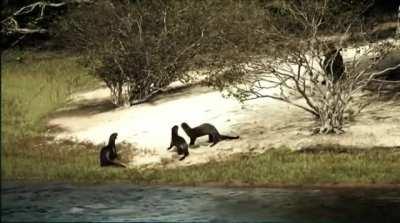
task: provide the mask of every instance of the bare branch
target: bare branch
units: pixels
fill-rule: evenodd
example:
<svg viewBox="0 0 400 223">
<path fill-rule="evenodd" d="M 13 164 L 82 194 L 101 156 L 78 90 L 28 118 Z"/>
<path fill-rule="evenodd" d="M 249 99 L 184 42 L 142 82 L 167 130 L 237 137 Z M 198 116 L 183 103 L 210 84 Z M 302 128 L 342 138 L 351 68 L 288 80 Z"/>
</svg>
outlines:
<svg viewBox="0 0 400 223">
<path fill-rule="evenodd" d="M 392 67 L 387 68 L 381 71 L 377 72 L 371 74 L 372 78 L 374 78 L 375 77 L 386 73 L 400 68 L 400 64 L 398 64 Z"/>
<path fill-rule="evenodd" d="M 30 13 L 39 7 L 40 12 L 40 16 L 35 19 L 40 19 L 44 17 L 45 9 L 47 7 L 58 8 L 66 5 L 72 3 L 92 3 L 92 0 L 64 0 L 66 1 L 55 3 L 43 1 L 40 1 L 24 6 L 16 11 L 11 15 L 0 22 L 3 27 L 1 31 L 2 33 L 11 34 L 15 33 L 24 35 L 38 33 L 42 34 L 48 32 L 48 30 L 40 27 L 36 28 L 21 28 L 18 22 L 15 17 Z"/>
</svg>

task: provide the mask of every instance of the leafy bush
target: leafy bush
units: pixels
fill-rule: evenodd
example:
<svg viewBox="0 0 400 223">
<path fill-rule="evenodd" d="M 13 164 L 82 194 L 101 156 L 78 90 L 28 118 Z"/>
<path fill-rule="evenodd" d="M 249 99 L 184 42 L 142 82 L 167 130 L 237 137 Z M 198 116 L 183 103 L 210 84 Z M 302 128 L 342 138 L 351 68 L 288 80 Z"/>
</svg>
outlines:
<svg viewBox="0 0 400 223">
<path fill-rule="evenodd" d="M 176 2 L 152 1 L 118 1 L 102 0 L 90 5 L 77 8 L 69 17 L 63 25 L 67 38 L 74 42 L 74 46 L 86 53 L 86 61 L 92 72 L 103 80 L 111 90 L 115 104 L 121 105 L 145 99 L 176 80 L 185 78 L 185 74 L 191 66 L 191 60 L 198 52 L 202 37 L 202 26 L 199 14 L 203 13 L 201 10 L 197 11 L 198 7 L 191 7 L 191 5 L 201 5 L 201 3 L 189 1 Z"/>
</svg>

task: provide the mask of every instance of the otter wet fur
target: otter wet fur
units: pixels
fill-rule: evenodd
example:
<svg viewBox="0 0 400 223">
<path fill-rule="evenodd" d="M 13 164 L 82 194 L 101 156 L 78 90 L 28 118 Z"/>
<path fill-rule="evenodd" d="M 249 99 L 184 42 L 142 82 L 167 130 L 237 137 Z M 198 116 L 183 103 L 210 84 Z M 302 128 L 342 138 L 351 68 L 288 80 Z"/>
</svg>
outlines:
<svg viewBox="0 0 400 223">
<path fill-rule="evenodd" d="M 116 133 L 112 133 L 109 138 L 108 145 L 102 148 L 100 152 L 100 166 L 104 167 L 105 166 L 111 166 L 126 167 L 126 165 L 122 163 L 115 159 L 118 157 L 118 156 L 116 148 L 115 141 L 117 137 L 118 134 Z"/>
<path fill-rule="evenodd" d="M 171 140 L 170 147 L 166 149 L 169 150 L 173 147 L 175 146 L 177 149 L 178 156 L 184 154 L 182 155 L 185 155 L 178 160 L 182 160 L 184 159 L 189 155 L 188 146 L 188 145 L 184 138 L 178 135 L 178 131 L 179 127 L 176 125 L 172 127 L 171 133 Z"/>
<path fill-rule="evenodd" d="M 233 136 L 221 135 L 216 128 L 216 127 L 208 123 L 205 123 L 193 128 L 192 128 L 185 122 L 181 124 L 181 126 L 185 132 L 190 138 L 190 145 L 194 145 L 195 142 L 197 138 L 203 136 L 208 135 L 209 137 L 209 142 L 212 142 L 211 147 L 217 144 L 219 141 L 229 139 L 239 139 L 239 136 Z"/>
</svg>

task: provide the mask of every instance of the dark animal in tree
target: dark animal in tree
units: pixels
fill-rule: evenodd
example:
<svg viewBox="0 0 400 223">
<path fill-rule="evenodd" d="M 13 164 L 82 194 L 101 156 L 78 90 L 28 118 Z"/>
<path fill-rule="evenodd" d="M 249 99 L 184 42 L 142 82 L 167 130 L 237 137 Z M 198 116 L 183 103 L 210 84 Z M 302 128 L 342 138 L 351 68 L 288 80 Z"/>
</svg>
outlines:
<svg viewBox="0 0 400 223">
<path fill-rule="evenodd" d="M 182 160 L 184 159 L 189 155 L 188 146 L 188 145 L 184 138 L 178 135 L 178 131 L 179 127 L 176 125 L 175 124 L 172 128 L 171 133 L 172 131 L 170 147 L 166 149 L 169 150 L 175 146 L 177 149 L 178 156 L 184 154 L 182 155 L 185 155 L 178 160 Z"/>
<path fill-rule="evenodd" d="M 181 124 L 181 126 L 185 132 L 190 138 L 190 145 L 194 145 L 197 138 L 203 136 L 208 135 L 209 139 L 209 142 L 212 142 L 211 146 L 213 146 L 219 142 L 219 141 L 229 139 L 239 139 L 239 136 L 233 136 L 221 135 L 216 128 L 216 127 L 208 123 L 205 123 L 193 128 L 192 128 L 185 122 Z"/>
<path fill-rule="evenodd" d="M 126 167 L 126 165 L 117 160 L 116 160 L 118 156 L 116 148 L 115 141 L 117 137 L 118 134 L 116 133 L 112 133 L 109 138 L 108 145 L 102 148 L 100 154 L 100 164 L 102 167 L 105 166 L 111 166 Z"/>
<path fill-rule="evenodd" d="M 345 68 L 343 61 L 343 58 L 340 52 L 343 49 L 336 49 L 336 47 L 332 45 L 329 45 L 328 48 L 327 53 L 323 56 L 325 56 L 325 58 L 323 62 L 323 68 L 328 78 L 334 83 L 335 83 L 339 80 L 344 78 L 344 74 Z"/>
</svg>

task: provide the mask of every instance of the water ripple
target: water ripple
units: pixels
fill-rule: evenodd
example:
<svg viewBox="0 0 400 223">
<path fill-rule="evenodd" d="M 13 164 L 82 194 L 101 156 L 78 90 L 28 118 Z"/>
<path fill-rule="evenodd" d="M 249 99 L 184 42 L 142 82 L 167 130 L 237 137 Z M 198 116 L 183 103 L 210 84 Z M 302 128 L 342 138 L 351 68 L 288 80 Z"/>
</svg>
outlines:
<svg viewBox="0 0 400 223">
<path fill-rule="evenodd" d="M 2 186 L 2 221 L 38 221 L 43 222 L 66 221 L 82 221 L 163 222 L 167 221 L 180 222 L 334 222 L 400 222 L 400 190 L 379 190 L 375 189 L 349 190 L 328 190 L 241 188 L 176 187 L 142 187 L 130 185 L 75 186 L 64 184 L 40 184 L 30 185 L 7 183 Z"/>
</svg>

